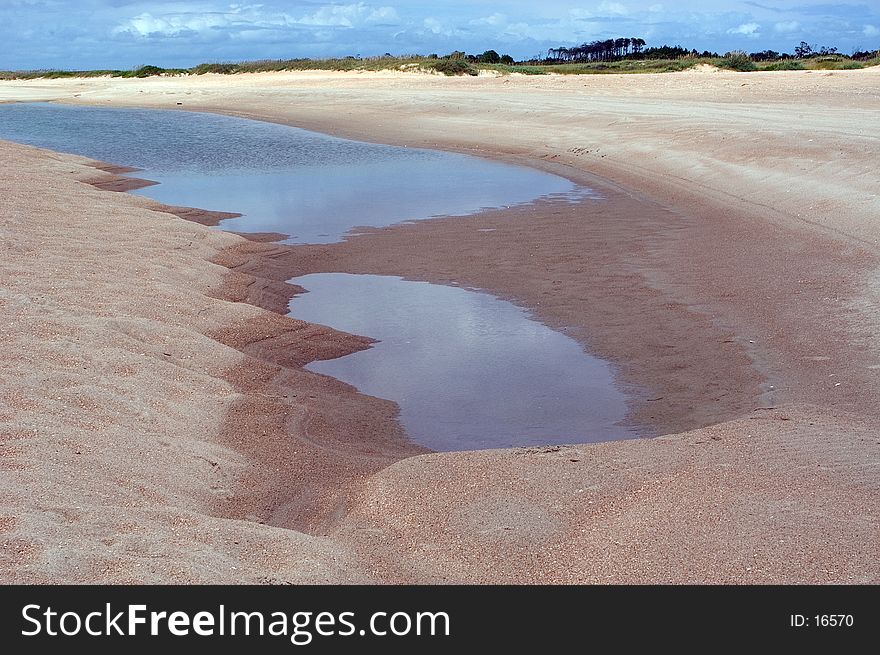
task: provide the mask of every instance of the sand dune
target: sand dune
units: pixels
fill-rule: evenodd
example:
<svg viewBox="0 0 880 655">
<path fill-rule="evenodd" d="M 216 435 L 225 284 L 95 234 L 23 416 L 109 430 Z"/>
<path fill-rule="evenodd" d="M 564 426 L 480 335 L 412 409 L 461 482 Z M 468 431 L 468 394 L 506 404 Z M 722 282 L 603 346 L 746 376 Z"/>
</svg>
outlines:
<svg viewBox="0 0 880 655">
<path fill-rule="evenodd" d="M 148 200 L 98 189 L 82 182 L 113 178 L 84 159 L 1 143 L 0 327 L 7 353 L 0 364 L 1 579 L 24 582 L 316 582 L 877 582 L 880 535 L 878 264 L 880 69 L 858 71 L 462 78 L 401 74 L 282 73 L 230 76 L 2 82 L 0 101 L 40 100 L 217 111 L 277 121 L 368 140 L 460 150 L 539 166 L 599 187 L 608 200 L 601 209 L 553 203 L 370 231 L 341 244 L 290 249 L 253 241 L 180 219 Z M 414 279 L 467 283 L 516 301 L 618 365 L 622 383 L 638 389 L 630 417 L 664 435 L 656 439 L 558 448 L 429 454 L 405 441 L 391 405 L 300 369 L 310 359 L 364 348 L 363 340 L 282 317 L 288 276 L 326 270 L 398 274 Z"/>
</svg>

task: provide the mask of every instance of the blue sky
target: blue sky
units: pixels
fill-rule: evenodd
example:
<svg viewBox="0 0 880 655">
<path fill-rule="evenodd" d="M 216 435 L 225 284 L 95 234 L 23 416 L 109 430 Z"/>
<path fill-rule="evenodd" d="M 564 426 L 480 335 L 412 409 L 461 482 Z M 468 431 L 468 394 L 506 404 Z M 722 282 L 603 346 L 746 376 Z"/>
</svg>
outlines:
<svg viewBox="0 0 880 655">
<path fill-rule="evenodd" d="M 799 41 L 838 47 L 843 52 L 880 47 L 880 4 L 875 0 L 834 4 L 824 0 L 774 0 L 715 2 L 711 0 L 611 0 L 574 2 L 562 0 L 447 1 L 371 0 L 332 3 L 321 0 L 265 0 L 261 2 L 206 0 L 181 1 L 103 0 L 0 0 L 0 69 L 79 68 L 128 68 L 140 65 L 189 66 L 206 61 L 236 61 L 248 59 L 420 53 L 447 53 L 457 48 L 476 53 L 490 48 L 524 59 L 557 46 L 619 36 L 641 36 L 651 45 L 674 44 L 723 52 L 733 49 L 791 51 Z"/>
</svg>

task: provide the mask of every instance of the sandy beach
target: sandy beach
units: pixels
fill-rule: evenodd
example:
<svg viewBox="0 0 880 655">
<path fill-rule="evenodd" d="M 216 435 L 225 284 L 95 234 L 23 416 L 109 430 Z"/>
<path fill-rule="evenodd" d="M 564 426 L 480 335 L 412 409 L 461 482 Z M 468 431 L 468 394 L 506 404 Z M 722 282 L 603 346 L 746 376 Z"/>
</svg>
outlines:
<svg viewBox="0 0 880 655">
<path fill-rule="evenodd" d="M 340 244 L 287 247 L 271 242 L 272 235 L 238 236 L 209 227 L 222 217 L 119 193 L 132 185 L 116 166 L 1 141 L 0 324 L 6 353 L 0 365 L 0 579 L 7 582 L 754 583 L 877 583 L 880 542 L 880 277 L 880 168 L 880 69 L 733 74 L 709 69 L 654 75 L 447 77 L 409 73 L 269 73 L 220 76 L 0 81 L 0 102 L 40 101 L 217 112 L 284 123 L 350 138 L 463 152 L 543 168 L 598 190 L 603 203 L 547 201 L 475 215 L 363 230 Z M 333 271 L 382 274 L 476 287 L 516 303 L 613 364 L 632 399 L 628 420 L 657 438 L 573 446 L 433 454 L 409 441 L 396 419 L 396 406 L 302 369 L 307 362 L 365 349 L 369 340 L 285 317 L 292 276 Z"/>
</svg>

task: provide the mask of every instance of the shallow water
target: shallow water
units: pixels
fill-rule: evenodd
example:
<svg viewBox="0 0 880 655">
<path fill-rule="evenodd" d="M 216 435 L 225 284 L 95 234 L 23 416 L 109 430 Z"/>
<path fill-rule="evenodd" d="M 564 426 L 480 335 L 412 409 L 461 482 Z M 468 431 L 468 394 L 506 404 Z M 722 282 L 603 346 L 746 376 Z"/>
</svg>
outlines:
<svg viewBox="0 0 880 655">
<path fill-rule="evenodd" d="M 613 371 L 606 362 L 586 354 L 578 342 L 533 320 L 525 310 L 485 293 L 386 276 L 332 273 L 307 275 L 289 280 L 309 291 L 290 301 L 291 316 L 380 340 L 369 349 L 337 359 L 310 363 L 307 369 L 341 379 L 365 393 L 395 401 L 401 408 L 400 419 L 411 439 L 438 451 L 601 441 L 637 436 L 632 430 L 616 425 L 626 415 L 626 397 L 614 385 Z"/>
<path fill-rule="evenodd" d="M 339 240 L 359 226 L 379 226 L 446 215 L 464 215 L 550 197 L 578 200 L 593 194 L 563 178 L 535 170 L 450 153 L 349 141 L 281 125 L 223 116 L 176 111 L 76 107 L 39 103 L 0 105 L 0 137 L 143 170 L 133 175 L 161 183 L 135 192 L 164 203 L 245 214 L 221 223 L 228 230 L 289 233 L 294 243 L 327 243 Z M 331 361 L 311 363 L 308 368 L 349 382 L 365 393 L 393 400 L 401 406 L 401 420 L 411 438 L 437 451 L 597 441 L 636 436 L 633 431 L 616 425 L 626 414 L 625 396 L 615 388 L 609 365 L 586 354 L 578 343 L 530 318 L 526 311 L 484 293 L 381 276 L 320 274 L 293 280 L 311 290 L 290 303 L 296 317 L 382 340 L 369 350 Z"/>
<path fill-rule="evenodd" d="M 164 110 L 116 109 L 30 103 L 0 105 L 0 138 L 81 155 L 108 162 L 144 169 L 133 175 L 162 183 L 134 192 L 167 204 L 241 213 L 242 217 L 223 221 L 222 228 L 245 232 L 278 232 L 290 235 L 292 243 L 327 243 L 339 240 L 356 226 L 379 226 L 446 215 L 464 216 L 485 209 L 527 203 L 542 197 L 584 198 L 592 192 L 561 177 L 527 168 L 444 152 L 350 141 L 282 125 L 212 114 Z"/>
</svg>

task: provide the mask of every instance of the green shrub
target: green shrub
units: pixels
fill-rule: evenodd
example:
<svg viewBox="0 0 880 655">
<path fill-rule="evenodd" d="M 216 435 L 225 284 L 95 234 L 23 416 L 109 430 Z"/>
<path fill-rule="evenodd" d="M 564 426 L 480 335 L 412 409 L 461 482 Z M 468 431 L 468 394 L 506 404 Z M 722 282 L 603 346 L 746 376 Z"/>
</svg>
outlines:
<svg viewBox="0 0 880 655">
<path fill-rule="evenodd" d="M 151 76 L 156 76 L 161 74 L 165 72 L 165 69 L 155 66 L 150 65 L 146 65 L 138 68 L 132 72 L 132 76 L 140 78 L 145 78 Z"/>
<path fill-rule="evenodd" d="M 478 75 L 478 70 L 465 60 L 461 59 L 448 59 L 444 60 L 439 60 L 433 68 L 439 72 L 448 76 L 465 75 Z"/>
<path fill-rule="evenodd" d="M 756 69 L 755 63 L 753 62 L 748 54 L 742 51 L 732 51 L 725 54 L 724 58 L 720 61 L 723 67 L 742 72 L 752 71 Z"/>
<path fill-rule="evenodd" d="M 196 66 L 190 71 L 193 73 L 199 75 L 209 73 L 232 74 L 239 71 L 239 65 L 230 63 L 204 63 Z"/>
</svg>

